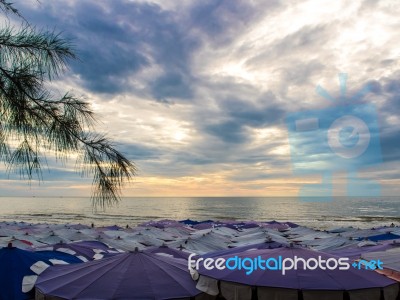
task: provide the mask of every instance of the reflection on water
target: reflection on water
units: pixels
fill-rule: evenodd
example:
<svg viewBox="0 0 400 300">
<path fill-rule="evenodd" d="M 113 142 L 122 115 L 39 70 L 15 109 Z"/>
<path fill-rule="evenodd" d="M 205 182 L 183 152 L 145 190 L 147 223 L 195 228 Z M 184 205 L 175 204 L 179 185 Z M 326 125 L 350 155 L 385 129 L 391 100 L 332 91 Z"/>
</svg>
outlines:
<svg viewBox="0 0 400 300">
<path fill-rule="evenodd" d="M 396 197 L 366 198 L 368 199 L 339 197 L 330 202 L 303 202 L 294 197 L 289 198 L 281 197 L 268 198 L 246 197 L 208 197 L 180 198 L 124 198 L 119 205 L 97 213 L 93 211 L 90 199 L 86 198 L 22 198 L 0 197 L 0 218 L 4 220 L 15 220 L 31 222 L 78 223 L 105 225 L 115 224 L 122 225 L 128 224 L 133 225 L 155 219 L 174 219 L 178 220 L 189 218 L 199 220 L 213 219 L 244 220 L 268 220 L 291 221 L 305 225 L 323 228 L 338 225 L 368 227 L 400 221 L 400 199 Z"/>
</svg>

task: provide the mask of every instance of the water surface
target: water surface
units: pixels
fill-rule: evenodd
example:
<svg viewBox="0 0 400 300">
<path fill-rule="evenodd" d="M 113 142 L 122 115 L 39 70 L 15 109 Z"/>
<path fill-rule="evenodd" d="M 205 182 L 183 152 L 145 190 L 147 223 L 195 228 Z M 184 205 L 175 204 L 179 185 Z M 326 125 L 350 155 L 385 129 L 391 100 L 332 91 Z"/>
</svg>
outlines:
<svg viewBox="0 0 400 300">
<path fill-rule="evenodd" d="M 295 197 L 191 197 L 135 198 L 123 198 L 119 205 L 109 208 L 104 212 L 94 212 L 90 199 L 86 198 L 34 198 L 0 197 L 0 220 L 15 220 L 31 222 L 68 223 L 78 223 L 89 224 L 93 222 L 97 225 L 111 225 L 115 224 L 123 226 L 127 224 L 133 226 L 146 221 L 157 219 L 172 219 L 179 220 L 189 218 L 197 220 L 215 219 L 224 220 L 254 220 L 265 221 L 272 220 L 297 222 L 303 225 L 322 228 L 344 225 L 348 226 L 369 227 L 400 222 L 400 197 L 354 198 L 338 197 L 329 202 L 304 202 Z"/>
</svg>

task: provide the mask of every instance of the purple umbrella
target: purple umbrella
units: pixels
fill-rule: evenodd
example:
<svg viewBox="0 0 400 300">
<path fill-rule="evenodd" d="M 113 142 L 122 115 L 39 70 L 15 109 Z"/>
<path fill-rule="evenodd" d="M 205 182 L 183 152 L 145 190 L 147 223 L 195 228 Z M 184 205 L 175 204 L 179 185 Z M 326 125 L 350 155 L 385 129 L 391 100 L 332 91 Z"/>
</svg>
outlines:
<svg viewBox="0 0 400 300">
<path fill-rule="evenodd" d="M 260 227 L 258 223 L 252 222 L 246 222 L 248 223 L 244 223 L 244 224 L 239 226 L 240 229 L 248 229 Z"/>
<path fill-rule="evenodd" d="M 108 231 L 106 230 L 112 231 L 116 231 L 123 230 L 123 228 L 119 226 L 115 225 L 111 225 L 113 226 L 107 226 L 95 228 L 99 231 Z"/>
<path fill-rule="evenodd" d="M 182 220 L 177 222 L 187 225 L 192 225 L 199 224 L 200 222 L 193 220 L 189 219 L 185 219 L 187 220 Z"/>
<path fill-rule="evenodd" d="M 295 223 L 291 222 L 285 222 L 285 224 L 287 224 L 290 228 L 294 228 L 299 227 L 299 225 Z"/>
<path fill-rule="evenodd" d="M 201 293 L 200 291 L 195 288 L 195 283 L 192 279 L 185 263 L 181 260 L 138 251 L 118 255 L 101 260 L 88 262 L 80 265 L 80 267 L 74 266 L 58 266 L 53 268 L 49 268 L 41 274 L 37 282 L 36 287 L 40 294 L 68 299 L 172 299 L 188 297 L 193 297 Z"/>
<path fill-rule="evenodd" d="M 204 222 L 206 223 L 201 223 L 191 226 L 195 229 L 200 230 L 213 228 L 214 224 L 210 222 L 208 223 Z"/>
<path fill-rule="evenodd" d="M 370 270 L 356 269 L 351 266 L 348 270 L 330 269 L 323 270 L 319 268 L 312 270 L 308 269 L 304 270 L 300 262 L 300 267 L 296 270 L 286 270 L 285 275 L 283 275 L 281 270 L 262 270 L 258 268 L 248 275 L 246 275 L 246 270 L 242 269 L 230 270 L 226 268 L 222 270 L 217 269 L 207 270 L 201 265 L 200 269 L 198 270 L 199 274 L 223 281 L 238 283 L 252 286 L 281 288 L 300 290 L 348 291 L 361 289 L 380 288 L 395 284 L 396 282 L 384 276 Z M 331 258 L 339 259 L 338 257 L 315 251 L 303 248 L 285 247 L 286 248 L 266 249 L 257 250 L 240 253 L 234 255 L 242 259 L 247 258 L 254 259 L 260 256 L 264 259 L 271 258 L 282 259 L 299 257 L 306 260 L 311 259 L 319 259 L 319 255 L 324 260 Z M 220 256 L 227 260 L 235 256 L 233 255 Z"/>
</svg>

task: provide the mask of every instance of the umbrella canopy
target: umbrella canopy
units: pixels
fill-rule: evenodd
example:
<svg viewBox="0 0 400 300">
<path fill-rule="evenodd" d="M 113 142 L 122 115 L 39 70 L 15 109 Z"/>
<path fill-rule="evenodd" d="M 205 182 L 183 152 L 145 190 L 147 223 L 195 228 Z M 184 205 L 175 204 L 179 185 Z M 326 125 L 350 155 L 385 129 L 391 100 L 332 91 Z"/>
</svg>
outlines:
<svg viewBox="0 0 400 300">
<path fill-rule="evenodd" d="M 192 252 L 198 254 L 204 254 L 209 252 L 214 251 L 220 250 L 228 248 L 226 244 L 222 243 L 205 241 L 201 239 L 196 239 L 188 238 L 187 240 L 181 241 L 172 242 L 167 244 L 170 248 L 184 249 L 190 252 Z"/>
<path fill-rule="evenodd" d="M 97 241 L 80 241 L 82 242 L 66 243 L 58 243 L 50 246 L 51 250 L 62 252 L 77 256 L 79 258 L 84 261 L 90 260 L 97 259 L 121 253 L 121 252 L 114 248 L 111 248 L 105 244 L 101 242 Z M 45 247 L 47 248 L 42 248 L 48 250 L 49 246 Z M 41 248 L 38 248 L 37 251 L 41 251 Z"/>
<path fill-rule="evenodd" d="M 232 243 L 228 246 L 233 247 L 237 247 L 255 244 L 258 243 L 262 243 L 267 240 L 272 240 L 283 244 L 288 243 L 288 240 L 284 237 L 278 234 L 278 232 L 270 231 L 260 231 L 262 232 L 257 232 L 245 235 L 242 235 L 236 238 L 232 239 L 233 243 Z"/>
<path fill-rule="evenodd" d="M 300 244 L 305 245 L 306 245 L 318 251 L 323 251 L 325 252 L 331 249 L 336 249 L 347 245 L 351 245 L 355 244 L 356 245 L 360 242 L 350 240 L 346 238 L 339 236 L 333 236 L 333 237 L 318 239 L 313 240 L 309 241 L 304 241 Z"/>
<path fill-rule="evenodd" d="M 189 297 L 193 297 L 200 293 L 195 287 L 195 283 L 192 279 L 187 269 L 187 265 L 180 260 L 144 252 L 135 251 L 79 265 L 58 266 L 47 269 L 39 278 L 37 282 L 36 287 L 40 293 L 66 299 L 171 299 Z"/>
<path fill-rule="evenodd" d="M 187 227 L 169 227 L 164 229 L 167 232 L 171 234 L 171 236 L 175 238 L 175 239 L 182 238 L 186 238 L 188 237 L 190 233 L 194 231 L 194 229 Z"/>
<path fill-rule="evenodd" d="M 162 229 L 161 229 L 154 227 L 148 227 L 144 228 L 140 228 L 139 231 L 136 231 L 137 234 L 139 234 L 153 238 L 165 241 L 170 241 L 174 240 L 174 238 L 171 233 L 168 232 Z"/>
<path fill-rule="evenodd" d="M 369 236 L 367 240 L 376 241 L 393 240 L 400 239 L 400 235 L 391 233 L 384 233 L 386 234 L 382 234 L 373 236 Z"/>
<path fill-rule="evenodd" d="M 104 234 L 105 240 L 116 240 L 121 241 L 123 240 L 127 242 L 139 243 L 146 246 L 160 246 L 164 243 L 161 239 L 157 238 L 158 232 L 154 234 L 153 228 L 147 228 L 150 230 L 143 230 L 143 232 L 134 232 L 128 231 L 130 232 L 120 231 L 105 231 Z M 168 236 L 167 240 L 173 240 L 172 235 L 167 233 L 164 233 L 165 236 Z M 135 246 L 133 248 L 127 250 L 134 250 Z M 155 231 L 160 229 L 154 228 Z"/>
<path fill-rule="evenodd" d="M 123 228 L 119 226 L 115 225 L 110 226 L 98 227 L 97 230 L 102 231 L 116 231 L 123 230 Z"/>
<path fill-rule="evenodd" d="M 212 257 L 216 258 L 229 255 L 235 255 L 239 253 L 243 253 L 247 251 L 253 251 L 263 249 L 271 249 L 288 246 L 288 244 L 284 244 L 273 241 L 266 241 L 262 243 L 253 244 L 239 247 L 226 249 L 224 250 L 215 251 L 204 254 L 202 257 Z"/>
<path fill-rule="evenodd" d="M 137 248 L 140 250 L 142 250 L 146 248 L 144 245 L 134 240 L 128 239 L 118 238 L 114 238 L 116 239 L 102 239 L 102 241 L 111 247 L 118 249 L 120 249 L 123 251 L 132 251 Z"/>
<path fill-rule="evenodd" d="M 209 229 L 214 227 L 214 223 L 212 222 L 203 222 L 192 226 L 193 228 L 198 230 Z"/>
<path fill-rule="evenodd" d="M 143 250 L 146 252 L 162 255 L 170 256 L 175 258 L 187 260 L 189 256 L 192 253 L 181 250 L 174 249 L 164 245 L 163 246 L 157 247 L 147 248 L 149 249 Z"/>
<path fill-rule="evenodd" d="M 0 299 L 31 299 L 33 296 L 31 291 L 37 278 L 37 275 L 50 265 L 64 263 L 78 263 L 83 261 L 71 255 L 63 253 L 51 251 L 37 252 L 28 251 L 9 246 L 5 248 L 0 249 L 0 280 L 2 288 L 0 290 Z"/>
<path fill-rule="evenodd" d="M 200 222 L 193 220 L 189 219 L 185 219 L 187 220 L 182 220 L 177 222 L 187 225 L 195 225 L 200 223 Z"/>
<path fill-rule="evenodd" d="M 280 231 L 285 231 L 291 227 L 286 224 L 280 223 L 274 223 L 272 224 L 268 223 L 262 226 L 262 227 L 270 229 L 274 229 Z"/>
<path fill-rule="evenodd" d="M 10 240 L 10 238 L 0 238 L 0 247 L 5 247 L 10 243 L 12 243 L 12 245 L 17 247 L 21 249 L 28 250 L 33 249 L 33 247 L 46 245 L 28 238 L 23 237 L 21 238 L 17 238 L 13 236 Z"/>
<path fill-rule="evenodd" d="M 94 238 L 91 235 L 83 233 L 81 231 L 73 229 L 62 229 L 60 230 L 56 230 L 55 229 L 54 234 L 59 236 L 65 239 L 72 241 L 91 240 Z"/>
<path fill-rule="evenodd" d="M 70 242 L 70 240 L 64 237 L 57 235 L 53 232 L 51 232 L 47 234 L 42 236 L 37 239 L 39 242 L 44 243 L 49 245 L 59 243 L 66 243 Z"/>
<path fill-rule="evenodd" d="M 379 234 L 380 234 L 384 233 L 380 231 L 375 229 L 354 229 L 352 230 L 341 233 L 342 236 L 346 237 L 350 237 L 356 239 L 363 238 L 367 238 L 371 236 L 375 236 Z"/>
<path fill-rule="evenodd" d="M 384 268 L 387 268 L 395 271 L 400 272 L 400 248 L 396 248 L 386 251 L 381 251 L 365 253 L 362 254 L 361 257 L 366 260 L 375 260 L 380 259 L 383 263 Z"/>
<path fill-rule="evenodd" d="M 348 257 L 352 259 L 356 259 L 361 258 L 363 254 L 367 253 L 372 252 L 384 251 L 397 248 L 400 248 L 400 244 L 394 244 L 388 243 L 386 244 L 382 244 L 369 246 L 365 246 L 361 247 L 356 244 L 351 247 L 346 248 L 342 249 L 336 249 L 327 251 L 327 253 L 343 257 Z"/>
<path fill-rule="evenodd" d="M 280 270 L 263 270 L 257 269 L 247 276 L 245 270 L 230 270 L 227 268 L 220 270 L 216 269 L 208 270 L 203 267 L 199 268 L 199 274 L 223 281 L 239 283 L 254 286 L 281 288 L 300 290 L 316 290 L 339 291 L 345 291 L 374 288 L 379 288 L 389 286 L 395 284 L 396 282 L 377 273 L 369 270 L 351 268 L 347 270 L 331 269 L 324 270 L 320 269 L 311 270 L 309 269 L 304 270 L 301 263 L 297 270 L 287 270 L 284 276 Z M 324 253 L 302 248 L 286 247 L 285 248 L 265 249 L 250 251 L 235 254 L 240 258 L 250 258 L 254 259 L 260 256 L 264 258 L 277 258 L 281 255 L 282 259 L 299 257 L 306 260 L 311 258 L 319 260 L 319 256 L 325 260 L 332 258 L 338 259 L 338 257 L 328 255 Z M 232 255 L 220 256 L 228 260 Z"/>
<path fill-rule="evenodd" d="M 287 231 L 286 234 L 292 238 L 296 238 L 305 236 L 309 234 L 315 233 L 316 231 L 316 230 L 309 228 L 301 226 L 297 226 L 299 227 L 289 228 L 291 229 Z"/>
<path fill-rule="evenodd" d="M 218 233 L 216 233 L 212 231 L 208 232 L 210 233 L 202 234 L 198 235 L 194 234 L 191 236 L 191 239 L 195 239 L 199 242 L 205 242 L 211 244 L 215 244 L 226 245 L 225 249 L 230 242 L 231 244 L 231 239 L 225 236 Z"/>
<path fill-rule="evenodd" d="M 4 228 L 2 228 L 0 227 L 0 237 L 10 237 L 16 235 L 21 233 L 16 229 Z"/>
<path fill-rule="evenodd" d="M 164 219 L 165 220 L 151 221 L 140 224 L 139 225 L 139 226 L 144 227 L 150 226 L 160 228 L 176 227 L 180 227 L 184 226 L 184 224 L 174 220 Z"/>
<path fill-rule="evenodd" d="M 219 234 L 230 238 L 234 237 L 238 235 L 238 230 L 230 228 L 225 226 L 220 226 L 222 227 L 217 227 L 212 230 L 214 233 L 218 233 Z"/>
</svg>

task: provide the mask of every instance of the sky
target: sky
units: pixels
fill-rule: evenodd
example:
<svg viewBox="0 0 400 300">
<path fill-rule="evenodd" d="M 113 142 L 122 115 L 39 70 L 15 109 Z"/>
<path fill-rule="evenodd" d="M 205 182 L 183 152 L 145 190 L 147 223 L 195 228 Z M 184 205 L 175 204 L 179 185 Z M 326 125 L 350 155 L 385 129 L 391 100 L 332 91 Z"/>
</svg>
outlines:
<svg viewBox="0 0 400 300">
<path fill-rule="evenodd" d="M 106 133 L 126 156 L 134 161 L 139 171 L 135 180 L 124 188 L 122 196 L 296 196 L 326 178 L 325 185 L 316 186 L 313 191 L 324 194 L 328 188 L 336 195 L 348 195 L 347 182 L 355 184 L 355 178 L 370 179 L 381 187 L 381 195 L 398 195 L 400 191 L 400 118 L 400 50 L 396 44 L 400 39 L 400 8 L 395 1 L 356 0 L 348 1 L 305 0 L 301 1 L 249 0 L 175 1 L 171 0 L 141 1 L 62 0 L 52 1 L 15 0 L 14 5 L 29 22 L 40 28 L 58 31 L 73 43 L 79 60 L 71 62 L 65 74 L 51 83 L 51 88 L 61 94 L 68 91 L 89 101 L 99 120 L 97 131 Z M 26 182 L 0 168 L 0 189 L 3 196 L 90 196 L 91 178 L 81 178 L 74 168 L 73 159 L 65 164 L 55 164 L 50 158 L 49 169 L 43 173 L 43 182 Z M 351 152 L 364 137 L 363 124 L 368 128 L 368 140 L 360 154 L 349 158 L 339 154 L 340 147 Z M 296 118 L 319 120 L 313 132 L 298 132 Z M 359 186 L 356 192 L 371 194 L 370 183 Z M 342 116 L 354 116 L 363 123 L 354 131 L 359 124 Z M 342 78 L 342 86 L 338 77 L 342 73 L 347 74 L 347 81 Z"/>
</svg>

